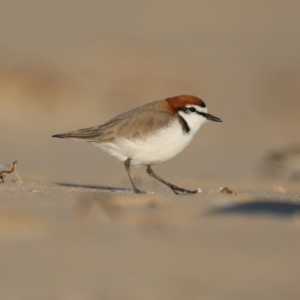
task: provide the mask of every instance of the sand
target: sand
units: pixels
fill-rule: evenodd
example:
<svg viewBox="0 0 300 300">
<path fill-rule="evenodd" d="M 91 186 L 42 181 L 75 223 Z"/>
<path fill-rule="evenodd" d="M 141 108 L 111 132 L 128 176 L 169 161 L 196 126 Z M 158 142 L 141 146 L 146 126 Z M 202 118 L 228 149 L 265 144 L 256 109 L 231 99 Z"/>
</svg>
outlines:
<svg viewBox="0 0 300 300">
<path fill-rule="evenodd" d="M 213 183 L 202 186 L 203 194 L 177 196 L 163 188 L 156 187 L 144 195 L 135 195 L 130 188 L 108 188 L 97 186 L 86 187 L 73 185 L 26 182 L 22 184 L 9 182 L 0 185 L 1 198 L 0 209 L 0 252 L 1 282 L 0 299 L 250 299 L 298 299 L 300 295 L 299 281 L 300 213 L 300 196 L 296 186 L 285 189 L 276 187 L 266 192 L 267 184 L 251 191 L 244 186 L 236 189 L 237 195 L 220 194 L 218 188 L 212 189 Z"/>
<path fill-rule="evenodd" d="M 2 0 L 0 10 L 0 165 L 18 161 L 17 170 L 24 183 L 18 184 L 14 174 L 8 174 L 0 188 L 0 300 L 113 300 L 118 299 L 127 300 L 191 300 L 296 300 L 300 299 L 300 238 L 299 198 L 300 150 L 291 155 L 284 149 L 299 149 L 300 74 L 299 1 L 266 0 L 262 1 L 185 1 L 163 0 L 139 1 Z M 132 169 L 139 189 L 149 192 L 144 195 L 134 195 L 124 166 L 90 144 L 51 138 L 55 134 L 101 124 L 123 112 L 149 102 L 183 94 L 191 94 L 203 99 L 210 113 L 222 119 L 223 123 L 209 122 L 202 127 L 186 150 L 169 161 L 152 167 L 157 174 L 175 184 L 192 189 L 201 188 L 204 193 L 190 196 L 176 196 L 167 188 L 155 182 L 142 169 Z M 275 153 L 274 169 L 266 170 L 265 160 L 269 153 Z M 219 187 L 227 187 L 237 194 L 220 194 Z"/>
</svg>

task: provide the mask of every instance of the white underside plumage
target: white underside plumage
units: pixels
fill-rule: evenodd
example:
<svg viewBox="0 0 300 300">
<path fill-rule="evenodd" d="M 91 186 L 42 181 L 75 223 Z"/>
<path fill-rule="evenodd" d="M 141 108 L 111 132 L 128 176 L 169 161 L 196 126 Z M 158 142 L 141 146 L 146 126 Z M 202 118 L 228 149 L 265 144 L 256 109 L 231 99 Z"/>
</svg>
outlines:
<svg viewBox="0 0 300 300">
<path fill-rule="evenodd" d="M 153 134 L 144 138 L 136 139 L 119 138 L 110 143 L 92 143 L 96 146 L 100 148 L 108 154 L 123 162 L 127 159 L 131 157 L 131 165 L 135 166 L 144 165 L 151 165 L 160 163 L 170 159 L 182 151 L 191 141 L 195 132 L 191 131 L 188 133 L 184 133 L 181 125 L 178 120 L 175 120 L 167 126 L 157 131 Z"/>
</svg>

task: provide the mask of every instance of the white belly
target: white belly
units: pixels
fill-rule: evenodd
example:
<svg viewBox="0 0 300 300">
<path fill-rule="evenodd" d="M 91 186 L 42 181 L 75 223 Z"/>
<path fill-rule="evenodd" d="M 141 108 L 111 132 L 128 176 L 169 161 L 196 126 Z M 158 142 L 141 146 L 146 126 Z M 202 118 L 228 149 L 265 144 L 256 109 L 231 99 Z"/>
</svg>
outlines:
<svg viewBox="0 0 300 300">
<path fill-rule="evenodd" d="M 92 143 L 107 153 L 121 161 L 125 161 L 126 159 L 131 158 L 131 164 L 136 166 L 141 165 L 150 165 L 160 163 L 168 160 L 180 153 L 191 141 L 193 137 L 193 133 L 184 133 L 181 126 L 177 120 L 168 126 L 160 130 L 155 134 L 142 139 L 136 139 L 132 140 L 125 138 L 116 139 L 113 143 Z"/>
</svg>

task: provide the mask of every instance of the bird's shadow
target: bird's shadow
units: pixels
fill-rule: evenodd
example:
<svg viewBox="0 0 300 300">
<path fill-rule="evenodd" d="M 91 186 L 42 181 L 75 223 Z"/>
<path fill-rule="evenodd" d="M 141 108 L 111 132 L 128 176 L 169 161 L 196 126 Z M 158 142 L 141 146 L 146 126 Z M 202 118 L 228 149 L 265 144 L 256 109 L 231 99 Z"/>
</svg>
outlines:
<svg viewBox="0 0 300 300">
<path fill-rule="evenodd" d="M 282 202 L 271 200 L 255 199 L 251 201 L 246 203 L 240 203 L 227 206 L 226 207 L 216 208 L 211 211 L 211 213 L 216 214 L 230 214 L 251 215 L 265 215 L 281 217 L 290 217 L 295 214 L 300 212 L 300 203 Z"/>
<path fill-rule="evenodd" d="M 91 185 L 77 184 L 67 183 L 57 182 L 54 184 L 65 187 L 77 188 L 81 188 L 98 190 L 114 192 L 132 192 L 133 190 L 129 188 L 116 187 L 104 186 Z"/>
</svg>

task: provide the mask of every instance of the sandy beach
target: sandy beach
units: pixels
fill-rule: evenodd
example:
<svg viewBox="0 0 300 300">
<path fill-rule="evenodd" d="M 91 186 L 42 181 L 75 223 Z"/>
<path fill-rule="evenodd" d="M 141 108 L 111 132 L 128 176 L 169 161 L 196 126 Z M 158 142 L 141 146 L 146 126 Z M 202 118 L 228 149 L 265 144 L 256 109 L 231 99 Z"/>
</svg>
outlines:
<svg viewBox="0 0 300 300">
<path fill-rule="evenodd" d="M 7 300 L 161 300 L 300 300 L 300 214 L 300 142 L 299 138 L 300 82 L 299 1 L 181 1 L 165 0 L 139 1 L 1 0 L 0 11 L 0 156 L 0 171 L 9 170 L 13 161 L 18 161 L 16 169 L 23 183 L 19 183 L 14 173 L 7 174 L 0 186 L 0 299 Z M 194 95 L 204 100 L 210 113 L 222 119 L 223 123 L 209 122 L 203 126 L 186 149 L 171 160 L 152 167 L 157 174 L 175 184 L 190 189 L 201 188 L 202 194 L 176 196 L 172 191 L 150 178 L 144 168 L 132 169 L 139 188 L 147 193 L 143 195 L 134 194 L 123 164 L 110 157 L 89 143 L 51 138 L 55 134 L 102 124 L 119 114 L 149 102 L 183 94 Z M 220 187 L 227 187 L 237 194 L 222 194 Z"/>
<path fill-rule="evenodd" d="M 300 196 L 296 186 L 290 187 L 284 192 L 274 189 L 267 191 L 262 187 L 252 190 L 242 187 L 235 196 L 222 194 L 216 189 L 211 188 L 212 184 L 203 187 L 203 193 L 190 196 L 177 196 L 168 191 L 156 187 L 151 194 L 135 195 L 131 189 L 27 182 L 22 184 L 10 183 L 0 185 L 1 199 L 0 237 L 1 299 L 279 299 L 298 299 L 300 292 L 298 282 L 299 274 Z"/>
</svg>

